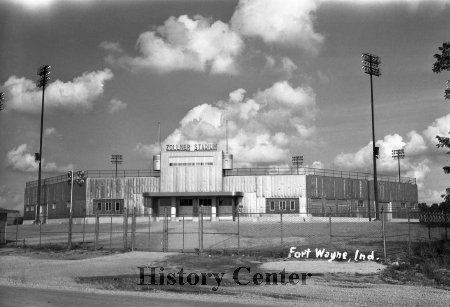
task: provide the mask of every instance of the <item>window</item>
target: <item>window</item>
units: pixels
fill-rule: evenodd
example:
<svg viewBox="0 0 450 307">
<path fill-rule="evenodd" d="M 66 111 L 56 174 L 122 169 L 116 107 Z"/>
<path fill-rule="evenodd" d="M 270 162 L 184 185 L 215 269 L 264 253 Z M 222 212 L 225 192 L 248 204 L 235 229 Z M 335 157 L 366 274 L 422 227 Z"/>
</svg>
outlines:
<svg viewBox="0 0 450 307">
<path fill-rule="evenodd" d="M 275 211 L 275 203 L 276 202 L 272 201 L 270 203 L 270 211 Z"/>
<path fill-rule="evenodd" d="M 358 200 L 358 207 L 364 207 L 364 201 L 362 200 Z"/>
<path fill-rule="evenodd" d="M 94 199 L 93 201 L 94 205 L 93 207 L 94 213 L 105 214 L 118 214 L 123 212 L 124 208 L 124 200 L 122 199 Z"/>
<path fill-rule="evenodd" d="M 212 200 L 210 199 L 199 199 L 199 205 L 202 206 L 211 206 L 212 204 Z"/>
<path fill-rule="evenodd" d="M 56 204 L 54 202 L 52 205 L 52 209 L 56 209 Z"/>
<path fill-rule="evenodd" d="M 30 207 L 31 212 L 32 211 L 34 211 L 34 206 L 32 204 Z"/>
<path fill-rule="evenodd" d="M 280 201 L 279 204 L 279 210 L 281 211 L 285 211 L 286 209 L 286 201 Z"/>
<path fill-rule="evenodd" d="M 192 206 L 192 199 L 180 199 L 180 206 Z"/>
<path fill-rule="evenodd" d="M 406 203 L 401 203 L 401 208 L 404 209 L 406 208 Z"/>
<path fill-rule="evenodd" d="M 69 208 L 70 208 L 70 201 L 67 201 L 67 203 L 66 207 Z"/>
<path fill-rule="evenodd" d="M 290 210 L 293 211 L 295 210 L 295 201 L 291 200 L 290 203 Z"/>
</svg>

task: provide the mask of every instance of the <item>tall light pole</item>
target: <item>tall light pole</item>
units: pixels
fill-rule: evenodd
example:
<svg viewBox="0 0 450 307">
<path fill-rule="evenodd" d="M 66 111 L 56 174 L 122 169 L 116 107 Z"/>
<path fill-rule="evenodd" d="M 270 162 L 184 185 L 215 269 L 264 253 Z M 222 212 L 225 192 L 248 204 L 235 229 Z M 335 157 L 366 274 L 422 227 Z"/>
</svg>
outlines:
<svg viewBox="0 0 450 307">
<path fill-rule="evenodd" d="M 303 165 L 303 156 L 293 156 L 292 159 L 292 164 L 296 166 L 297 170 L 297 175 L 299 172 L 299 166 Z"/>
<path fill-rule="evenodd" d="M 371 100 L 372 129 L 373 160 L 374 185 L 375 212 L 376 211 L 375 215 L 376 219 L 379 219 L 378 189 L 377 184 L 377 173 L 376 160 L 379 154 L 378 149 L 375 145 L 375 139 L 374 116 L 373 89 L 373 83 L 372 76 L 374 75 L 378 77 L 381 75 L 380 68 L 379 70 L 379 65 L 381 62 L 379 57 L 368 53 L 363 53 L 362 56 L 363 60 L 362 61 L 363 65 L 362 67 L 365 73 L 370 75 Z M 370 203 L 369 205 L 369 221 L 370 219 Z"/>
<path fill-rule="evenodd" d="M 4 109 L 4 92 L 0 92 L 0 111 Z"/>
<path fill-rule="evenodd" d="M 400 171 L 400 159 L 404 159 L 405 155 L 404 153 L 404 149 L 399 149 L 395 150 L 392 150 L 392 156 L 393 158 L 398 160 L 398 171 L 399 183 L 401 182 Z"/>
<path fill-rule="evenodd" d="M 44 107 L 45 87 L 50 79 L 49 74 L 50 76 L 50 70 L 51 66 L 47 65 L 44 65 L 39 68 L 37 73 L 40 77 L 37 84 L 38 87 L 42 87 L 42 101 L 41 114 L 40 137 L 40 146 L 39 155 L 35 155 L 36 159 L 39 163 L 38 180 L 38 188 L 37 192 L 36 211 L 35 209 L 36 214 L 35 223 L 38 224 L 40 223 L 40 204 L 41 198 L 40 200 L 41 188 L 41 173 L 42 151 L 43 125 Z"/>
<path fill-rule="evenodd" d="M 122 164 L 123 160 L 123 156 L 122 155 L 114 154 L 112 155 L 111 156 L 111 163 L 114 164 L 115 164 L 115 177 L 117 177 L 117 166 L 118 164 Z"/>
</svg>

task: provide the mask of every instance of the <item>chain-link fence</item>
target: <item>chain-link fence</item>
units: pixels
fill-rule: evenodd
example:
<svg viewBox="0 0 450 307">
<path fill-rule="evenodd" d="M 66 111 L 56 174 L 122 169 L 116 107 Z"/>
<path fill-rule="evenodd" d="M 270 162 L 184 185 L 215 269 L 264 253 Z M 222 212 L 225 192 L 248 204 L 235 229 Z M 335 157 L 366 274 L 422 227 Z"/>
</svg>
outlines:
<svg viewBox="0 0 450 307">
<path fill-rule="evenodd" d="M 199 210 L 198 216 L 177 216 L 168 210 L 155 217 L 131 211 L 118 215 L 99 215 L 73 219 L 72 227 L 66 222 L 35 225 L 22 225 L 10 223 L 6 228 L 6 240 L 9 245 L 58 246 L 62 248 L 79 248 L 121 250 L 127 250 L 197 252 L 221 252 L 255 254 L 282 257 L 286 257 L 294 246 L 294 251 L 321 250 L 347 252 L 349 256 L 358 258 L 358 253 L 367 255 L 373 252 L 380 259 L 393 258 L 410 253 L 411 243 L 447 239 L 447 229 L 449 222 L 445 213 L 433 213 L 419 214 L 416 210 L 388 211 L 381 209 L 378 218 L 373 217 L 369 219 L 366 214 L 352 214 L 343 217 L 341 212 L 330 211 L 325 215 L 316 216 L 304 213 L 262 213 L 236 212 L 231 216 L 212 218 L 210 213 Z"/>
</svg>

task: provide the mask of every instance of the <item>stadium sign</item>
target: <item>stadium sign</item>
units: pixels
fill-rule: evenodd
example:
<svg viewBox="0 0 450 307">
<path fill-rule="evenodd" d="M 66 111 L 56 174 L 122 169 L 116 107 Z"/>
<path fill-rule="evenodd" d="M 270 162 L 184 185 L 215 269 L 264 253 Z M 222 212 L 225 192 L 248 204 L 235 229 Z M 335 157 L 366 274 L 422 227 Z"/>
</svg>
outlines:
<svg viewBox="0 0 450 307">
<path fill-rule="evenodd" d="M 201 143 L 199 144 L 192 144 L 194 145 L 188 144 L 167 144 L 166 147 L 166 151 L 217 151 L 218 146 L 217 144 L 209 143 Z"/>
</svg>

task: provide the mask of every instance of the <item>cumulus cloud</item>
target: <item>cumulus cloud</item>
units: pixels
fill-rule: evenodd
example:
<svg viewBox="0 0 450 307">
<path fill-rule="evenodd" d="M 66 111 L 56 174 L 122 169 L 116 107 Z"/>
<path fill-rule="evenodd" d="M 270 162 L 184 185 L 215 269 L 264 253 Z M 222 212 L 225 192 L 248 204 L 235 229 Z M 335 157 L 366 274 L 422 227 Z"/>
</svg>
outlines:
<svg viewBox="0 0 450 307">
<path fill-rule="evenodd" d="M 111 52 L 115 52 L 119 53 L 123 52 L 123 50 L 119 43 L 117 42 L 104 41 L 99 44 L 99 47 L 107 51 Z"/>
<path fill-rule="evenodd" d="M 320 161 L 314 161 L 311 166 L 312 168 L 323 169 L 325 168 L 323 163 Z"/>
<path fill-rule="evenodd" d="M 87 72 L 69 82 L 63 82 L 59 80 L 52 82 L 46 87 L 45 98 L 45 108 L 55 109 L 58 108 L 73 110 L 78 109 L 90 109 L 97 98 L 103 94 L 105 82 L 113 78 L 113 74 L 108 68 L 101 71 Z M 41 108 L 41 100 L 42 92 L 36 85 L 34 81 L 21 77 L 11 76 L 2 86 L 5 90 L 9 109 L 25 112 L 38 112 Z"/>
<path fill-rule="evenodd" d="M 44 134 L 45 136 L 56 135 L 58 134 L 55 128 L 51 127 L 48 127 L 50 128 L 46 128 L 44 131 Z"/>
<path fill-rule="evenodd" d="M 314 0 L 286 0 L 281 2 L 270 0 L 241 0 L 238 5 L 231 19 L 232 29 L 244 36 L 261 38 L 265 43 L 274 44 L 279 44 L 303 49 L 314 53 L 318 50 L 324 39 L 322 35 L 318 33 L 314 30 L 315 13 L 318 7 L 318 1 Z"/>
<path fill-rule="evenodd" d="M 425 189 L 426 176 L 430 173 L 432 167 L 442 162 L 436 157 L 441 157 L 443 152 L 436 148 L 437 142 L 435 138 L 436 135 L 443 135 L 450 131 L 450 113 L 437 119 L 421 133 L 414 131 L 410 131 L 405 138 L 397 134 L 387 135 L 381 140 L 376 141 L 376 145 L 380 147 L 380 157 L 377 161 L 377 168 L 380 173 L 390 175 L 397 175 L 398 169 L 398 161 L 392 158 L 392 150 L 404 148 L 405 152 L 405 158 L 401 160 L 401 172 L 403 176 L 416 178 L 420 193 L 422 197 L 436 195 Z M 367 145 L 352 153 L 341 153 L 334 159 L 334 163 L 337 167 L 345 169 L 372 172 L 372 142 L 369 142 Z"/>
<path fill-rule="evenodd" d="M 117 112 L 126 108 L 127 106 L 127 104 L 118 99 L 114 98 L 112 99 L 111 99 L 108 105 L 108 113 L 112 114 L 113 113 Z"/>
<path fill-rule="evenodd" d="M 231 30 L 227 24 L 220 21 L 213 21 L 198 15 L 191 18 L 186 15 L 182 15 L 177 18 L 173 17 L 168 18 L 165 23 L 154 31 L 148 31 L 140 34 L 136 45 L 141 55 L 134 57 L 124 55 L 115 57 L 110 55 L 107 60 L 129 68 L 133 71 L 148 70 L 164 73 L 181 70 L 207 71 L 213 74 L 236 74 L 238 71 L 236 63 L 236 59 L 243 49 L 244 44 L 240 36 Z M 103 48 L 116 48 L 111 45 L 104 44 Z"/>
<path fill-rule="evenodd" d="M 278 57 L 269 55 L 265 55 L 265 64 L 262 70 L 263 74 L 271 74 L 278 75 L 282 76 L 287 79 L 291 79 L 295 71 L 297 71 L 298 67 L 290 58 L 286 57 Z"/>
<path fill-rule="evenodd" d="M 34 155 L 30 153 L 26 144 L 21 144 L 17 148 L 10 150 L 7 154 L 6 161 L 6 165 L 13 170 L 25 173 L 34 172 L 38 172 L 38 164 L 35 160 Z M 65 172 L 74 168 L 72 164 L 64 166 L 59 166 L 53 162 L 47 163 L 44 158 L 42 161 L 42 171 L 46 173 L 58 173 Z"/>
<path fill-rule="evenodd" d="M 22 211 L 23 209 L 23 195 L 24 194 L 15 192 L 5 185 L 0 185 L 0 207 L 12 210 L 18 210 Z"/>
<path fill-rule="evenodd" d="M 314 122 L 316 112 L 314 91 L 306 86 L 295 87 L 285 81 L 276 83 L 268 88 L 257 92 L 247 98 L 245 89 L 238 89 L 230 93 L 228 100 L 220 101 L 214 104 L 202 104 L 193 108 L 181 119 L 179 127 L 169 135 L 163 143 L 168 144 L 207 142 L 218 143 L 220 148 L 225 149 L 225 123 L 228 119 L 229 133 L 229 151 L 235 155 L 237 163 L 242 166 L 248 166 L 261 164 L 270 165 L 285 163 L 289 160 L 292 149 L 305 144 L 309 141 L 315 130 Z M 139 143 L 135 150 L 150 157 L 159 151 L 157 144 L 147 145 Z"/>
</svg>

